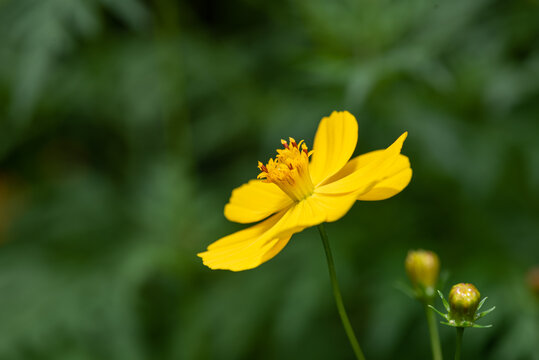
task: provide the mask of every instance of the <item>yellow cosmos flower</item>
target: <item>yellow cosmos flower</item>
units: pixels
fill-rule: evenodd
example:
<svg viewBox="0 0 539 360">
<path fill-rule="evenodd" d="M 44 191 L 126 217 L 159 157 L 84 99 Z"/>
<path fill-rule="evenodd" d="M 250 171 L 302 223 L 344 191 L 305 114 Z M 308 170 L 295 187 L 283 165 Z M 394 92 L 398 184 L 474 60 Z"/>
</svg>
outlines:
<svg viewBox="0 0 539 360">
<path fill-rule="evenodd" d="M 336 221 L 346 214 L 356 200 L 372 201 L 390 198 L 406 187 L 410 181 L 412 172 L 408 158 L 400 153 L 407 132 L 403 133 L 392 145 L 385 149 L 367 153 L 349 160 L 355 150 L 358 134 L 358 125 L 354 116 L 347 111 L 335 112 L 321 120 L 314 141 L 313 151 L 309 152 L 304 140 L 297 142 L 292 138 L 287 141 L 281 140 L 283 148 L 277 150 L 277 156 L 265 165 L 259 162 L 260 173 L 256 180 L 252 180 L 233 191 L 230 199 L 223 212 L 228 220 L 240 223 L 262 222 L 222 238 L 210 245 L 205 252 L 199 254 L 204 264 L 212 269 L 223 269 L 238 271 L 254 268 L 272 258 L 284 248 L 293 234 L 318 224 Z"/>
</svg>

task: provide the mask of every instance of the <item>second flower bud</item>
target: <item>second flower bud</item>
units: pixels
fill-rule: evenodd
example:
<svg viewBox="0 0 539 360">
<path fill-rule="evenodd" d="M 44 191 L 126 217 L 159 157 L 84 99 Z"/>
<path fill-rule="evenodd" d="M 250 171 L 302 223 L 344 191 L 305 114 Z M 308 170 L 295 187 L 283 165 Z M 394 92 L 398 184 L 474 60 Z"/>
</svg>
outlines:
<svg viewBox="0 0 539 360">
<path fill-rule="evenodd" d="M 440 265 L 439 259 L 435 252 L 419 249 L 421 250 L 411 250 L 409 251 L 405 261 L 405 265 L 406 271 L 418 298 L 422 298 L 425 300 L 434 297 L 436 284 L 438 280 Z"/>
</svg>

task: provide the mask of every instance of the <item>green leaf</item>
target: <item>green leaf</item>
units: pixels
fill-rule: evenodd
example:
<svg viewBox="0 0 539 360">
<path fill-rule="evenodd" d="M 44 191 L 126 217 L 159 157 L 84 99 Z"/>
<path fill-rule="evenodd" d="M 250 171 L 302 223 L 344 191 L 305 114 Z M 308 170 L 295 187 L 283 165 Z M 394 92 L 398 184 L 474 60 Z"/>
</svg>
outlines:
<svg viewBox="0 0 539 360">
<path fill-rule="evenodd" d="M 478 306 L 477 311 L 480 310 L 483 305 L 487 299 L 489 297 L 486 297 L 482 299 Z"/>
<path fill-rule="evenodd" d="M 489 328 L 493 326 L 491 324 L 487 325 L 481 325 L 475 324 L 471 327 L 478 328 Z"/>
<path fill-rule="evenodd" d="M 434 307 L 432 305 L 428 305 L 428 307 L 435 311 L 437 313 L 441 316 L 447 320 L 449 320 L 448 315 L 449 314 L 444 314 L 439 311 Z"/>
<path fill-rule="evenodd" d="M 495 310 L 496 307 L 494 305 L 493 307 L 485 311 L 478 314 L 476 314 L 475 319 L 476 320 L 477 320 L 485 316 L 494 310 Z"/>
<path fill-rule="evenodd" d="M 450 307 L 448 303 L 444 297 L 441 291 L 439 290 L 437 290 L 437 291 L 439 295 L 442 300 L 444 307 L 448 313 L 450 311 Z"/>
</svg>

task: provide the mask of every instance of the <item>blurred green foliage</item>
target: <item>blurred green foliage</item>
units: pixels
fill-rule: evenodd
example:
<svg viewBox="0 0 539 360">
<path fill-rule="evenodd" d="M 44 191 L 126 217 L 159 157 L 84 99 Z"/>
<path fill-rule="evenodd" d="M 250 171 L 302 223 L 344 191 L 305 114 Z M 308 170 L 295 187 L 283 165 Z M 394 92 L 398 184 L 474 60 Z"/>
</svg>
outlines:
<svg viewBox="0 0 539 360">
<path fill-rule="evenodd" d="M 344 219 L 328 226 L 345 302 L 368 359 L 428 359 L 430 352 L 422 307 L 396 290 L 394 283 L 405 280 L 403 264 L 408 248 L 436 250 L 449 277 L 444 292 L 455 282 L 473 282 L 497 309 L 489 318 L 494 328 L 467 332 L 464 341 L 464 359 L 539 360 L 539 303 L 525 284 L 526 271 L 539 261 L 539 8 L 538 0 L 370 1 L 283 0 L 264 2 L 249 0 L 214 1 L 120 0 L 2 0 L 0 4 L 0 359 L 345 359 L 353 357 L 334 307 L 322 246 L 314 228 L 297 235 L 275 259 L 254 270 L 240 273 L 209 271 L 195 255 L 210 243 L 243 226 L 227 223 L 221 211 L 232 189 L 257 175 L 256 163 L 272 156 L 280 138 L 292 136 L 311 144 L 318 121 L 333 110 L 347 109 L 358 117 L 360 126 L 358 154 L 387 146 L 405 129 L 410 133 L 403 152 L 410 157 L 415 176 L 407 190 L 389 201 L 356 204 Z M 452 357 L 454 336 L 452 329 L 440 328 L 446 358 Z"/>
</svg>

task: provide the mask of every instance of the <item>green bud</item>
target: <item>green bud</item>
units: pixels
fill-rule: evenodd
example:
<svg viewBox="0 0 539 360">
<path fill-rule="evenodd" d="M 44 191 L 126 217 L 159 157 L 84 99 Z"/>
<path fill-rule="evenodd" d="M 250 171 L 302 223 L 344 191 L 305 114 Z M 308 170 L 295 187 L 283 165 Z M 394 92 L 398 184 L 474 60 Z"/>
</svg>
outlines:
<svg viewBox="0 0 539 360">
<path fill-rule="evenodd" d="M 474 285 L 466 283 L 460 283 L 453 286 L 449 295 L 450 317 L 457 321 L 466 321 L 473 322 L 480 300 L 480 293 Z"/>
<path fill-rule="evenodd" d="M 480 302 L 480 293 L 474 285 L 465 283 L 460 283 L 453 286 L 449 295 L 449 304 L 445 299 L 441 291 L 437 291 L 440 297 L 447 312 L 448 313 L 442 313 L 430 304 L 428 306 L 447 321 L 441 323 L 449 326 L 463 328 L 469 327 L 480 328 L 487 328 L 493 325 L 480 325 L 475 322 L 495 310 L 495 306 L 485 311 L 478 313 L 476 312 L 480 310 L 487 299 L 485 296 Z"/>
<path fill-rule="evenodd" d="M 428 297 L 434 296 L 434 291 L 439 275 L 440 264 L 438 256 L 432 251 L 421 250 L 409 251 L 405 261 L 405 266 L 408 276 L 414 287 L 418 292 L 420 297 L 424 295 Z"/>
</svg>

